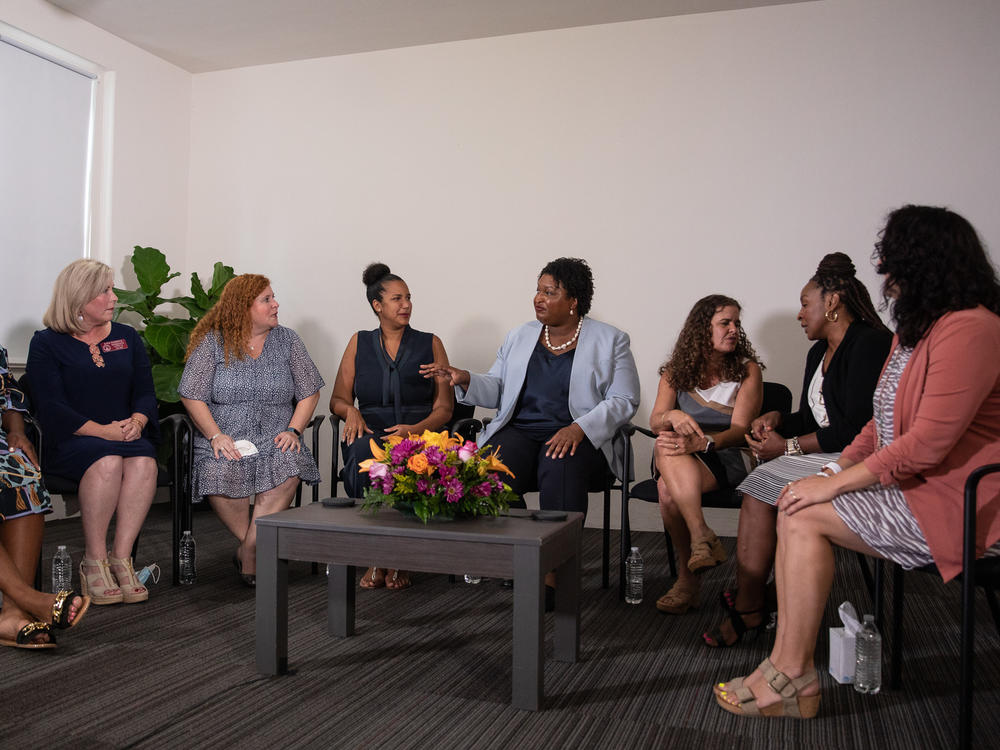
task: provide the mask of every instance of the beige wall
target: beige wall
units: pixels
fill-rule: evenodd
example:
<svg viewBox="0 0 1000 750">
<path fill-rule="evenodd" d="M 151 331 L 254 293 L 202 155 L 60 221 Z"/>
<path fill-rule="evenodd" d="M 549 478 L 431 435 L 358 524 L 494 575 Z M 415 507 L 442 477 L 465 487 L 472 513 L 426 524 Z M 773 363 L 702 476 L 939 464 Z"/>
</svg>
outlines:
<svg viewBox="0 0 1000 750">
<path fill-rule="evenodd" d="M 188 259 L 201 270 L 216 258 L 272 277 L 285 323 L 299 330 L 329 383 L 350 333 L 373 324 L 358 277 L 365 262 L 382 258 L 409 282 L 415 299 L 414 326 L 440 334 L 455 364 L 487 369 L 506 330 L 532 317 L 531 292 L 543 262 L 564 253 L 588 258 L 598 287 L 592 314 L 630 332 L 644 391 L 638 421 L 647 419 L 656 388 L 656 372 L 694 299 L 718 290 L 743 300 L 747 330 L 768 365 L 767 375 L 798 389 L 807 344 L 794 319 L 799 291 L 823 253 L 836 249 L 850 253 L 874 292 L 878 283 L 867 258 L 886 210 L 910 201 L 948 204 L 968 216 L 993 246 L 1000 246 L 1000 223 L 992 187 L 1000 165 L 993 124 L 1000 120 L 995 71 L 1000 68 L 1000 6 L 988 0 L 830 0 L 819 2 L 502 37 L 203 74 L 194 77 Z"/>
</svg>

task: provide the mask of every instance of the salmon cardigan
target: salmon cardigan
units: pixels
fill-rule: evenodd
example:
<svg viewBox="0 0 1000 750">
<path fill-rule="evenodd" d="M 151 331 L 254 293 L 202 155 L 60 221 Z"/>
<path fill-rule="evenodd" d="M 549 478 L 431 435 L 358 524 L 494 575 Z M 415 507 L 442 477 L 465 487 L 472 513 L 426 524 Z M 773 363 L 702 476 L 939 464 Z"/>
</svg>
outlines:
<svg viewBox="0 0 1000 750">
<path fill-rule="evenodd" d="M 884 486 L 898 484 L 927 541 L 936 566 L 946 582 L 961 572 L 964 484 L 970 472 L 981 465 L 1000 462 L 1000 317 L 981 306 L 945 314 L 937 320 L 918 342 L 902 374 L 896 391 L 892 444 L 879 448 L 873 418 L 841 455 L 852 462 L 862 461 Z M 979 556 L 1000 539 L 1000 475 L 994 473 L 979 482 L 976 551 Z M 893 351 L 899 343 L 897 337 L 893 338 Z"/>
</svg>

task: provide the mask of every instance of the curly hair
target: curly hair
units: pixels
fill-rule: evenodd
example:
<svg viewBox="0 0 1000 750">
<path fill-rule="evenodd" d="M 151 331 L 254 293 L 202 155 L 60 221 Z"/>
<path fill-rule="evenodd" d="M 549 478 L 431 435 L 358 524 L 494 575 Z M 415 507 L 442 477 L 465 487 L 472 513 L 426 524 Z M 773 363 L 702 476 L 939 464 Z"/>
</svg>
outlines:
<svg viewBox="0 0 1000 750">
<path fill-rule="evenodd" d="M 980 304 L 1000 315 L 1000 288 L 996 273 L 974 228 L 965 218 L 945 208 L 925 206 L 907 205 L 890 213 L 872 255 L 879 274 L 884 275 L 883 296 L 885 303 L 891 310 L 901 345 L 913 347 L 939 317 L 948 312 L 973 308 Z"/>
<path fill-rule="evenodd" d="M 539 273 L 539 278 L 544 275 L 551 275 L 558 285 L 564 288 L 568 296 L 577 300 L 577 306 L 580 316 L 584 316 L 589 312 L 594 292 L 594 285 L 592 272 L 588 264 L 585 260 L 577 258 L 561 257 L 547 263 Z"/>
<path fill-rule="evenodd" d="M 849 256 L 841 252 L 833 252 L 824 256 L 820 262 L 814 275 L 810 280 L 820 289 L 823 297 L 836 292 L 852 317 L 856 320 L 861 320 L 877 330 L 888 331 L 876 311 L 868 290 L 856 276 L 856 269 Z"/>
<path fill-rule="evenodd" d="M 204 315 L 191 333 L 185 357 L 185 361 L 202 342 L 210 332 L 214 332 L 222 341 L 224 353 L 224 361 L 227 366 L 232 358 L 239 360 L 245 359 L 245 348 L 251 336 L 251 324 L 249 309 L 257 297 L 271 283 L 266 276 L 255 274 L 243 274 L 235 277 L 226 284 L 217 303 Z"/>
<path fill-rule="evenodd" d="M 727 296 L 715 294 L 704 297 L 697 302 L 690 311 L 670 357 L 659 369 L 660 375 L 665 375 L 675 391 L 690 391 L 700 386 L 715 375 L 724 381 L 741 381 L 747 376 L 747 361 L 751 360 L 764 367 L 746 336 L 744 329 L 739 327 L 738 342 L 733 352 L 726 354 L 717 372 L 711 366 L 712 341 L 711 322 L 714 315 L 724 307 L 733 306 L 741 311 L 741 306 L 738 301 Z"/>
</svg>

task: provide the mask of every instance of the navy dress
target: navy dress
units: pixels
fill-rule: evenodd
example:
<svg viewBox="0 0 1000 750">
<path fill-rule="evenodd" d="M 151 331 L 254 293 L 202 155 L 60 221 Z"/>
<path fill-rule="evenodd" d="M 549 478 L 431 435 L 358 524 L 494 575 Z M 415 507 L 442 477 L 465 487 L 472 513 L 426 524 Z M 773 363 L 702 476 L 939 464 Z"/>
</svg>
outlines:
<svg viewBox="0 0 1000 750">
<path fill-rule="evenodd" d="M 363 418 L 374 434 L 357 439 L 350 445 L 342 443 L 343 468 L 341 475 L 348 496 L 360 498 L 368 484 L 368 475 L 359 473 L 357 468 L 361 462 L 372 457 L 369 438 L 381 443 L 385 436 L 385 429 L 396 424 L 415 424 L 426 419 L 432 410 L 436 391 L 435 380 L 422 377 L 419 371 L 420 364 L 433 362 L 433 334 L 419 331 L 406 326 L 395 359 L 390 357 L 383 347 L 380 328 L 358 332 L 355 365 L 354 395 Z"/>
<path fill-rule="evenodd" d="M 135 330 L 127 325 L 113 322 L 108 336 L 96 344 L 104 366 L 99 366 L 88 345 L 66 334 L 47 329 L 35 332 L 30 345 L 26 372 L 29 379 L 35 410 L 44 434 L 42 462 L 46 472 L 78 481 L 92 464 L 107 455 L 155 457 L 159 434 L 157 406 L 149 359 L 144 344 Z M 140 438 L 130 442 L 106 440 L 102 438 L 73 434 L 88 420 L 101 424 L 127 419 L 134 413 L 141 413 L 149 420 Z"/>
</svg>

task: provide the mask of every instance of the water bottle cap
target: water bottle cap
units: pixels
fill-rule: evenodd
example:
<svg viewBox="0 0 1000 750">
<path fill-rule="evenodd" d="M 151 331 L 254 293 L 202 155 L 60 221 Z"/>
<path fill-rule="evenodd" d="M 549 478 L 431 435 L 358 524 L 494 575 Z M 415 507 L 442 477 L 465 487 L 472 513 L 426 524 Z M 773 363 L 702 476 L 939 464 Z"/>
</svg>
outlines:
<svg viewBox="0 0 1000 750">
<path fill-rule="evenodd" d="M 633 553 L 637 553 L 639 552 L 639 548 L 636 546 L 632 546 L 631 548 L 631 552 Z"/>
<path fill-rule="evenodd" d="M 58 545 L 57 550 L 58 551 L 62 551 L 66 550 L 66 545 Z"/>
<path fill-rule="evenodd" d="M 874 615 L 870 614 L 865 614 L 863 620 L 864 618 L 864 623 L 873 623 L 874 625 L 875 619 Z"/>
</svg>

